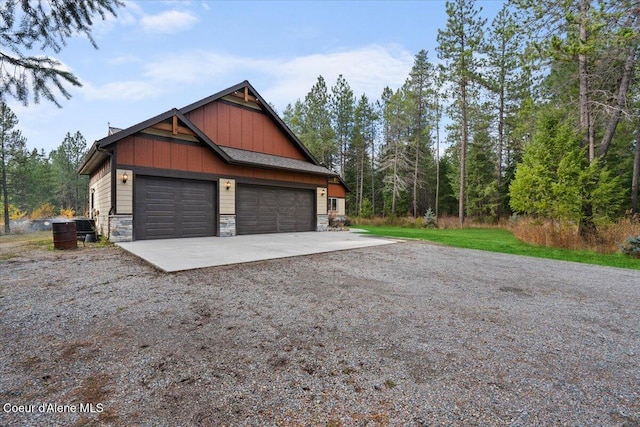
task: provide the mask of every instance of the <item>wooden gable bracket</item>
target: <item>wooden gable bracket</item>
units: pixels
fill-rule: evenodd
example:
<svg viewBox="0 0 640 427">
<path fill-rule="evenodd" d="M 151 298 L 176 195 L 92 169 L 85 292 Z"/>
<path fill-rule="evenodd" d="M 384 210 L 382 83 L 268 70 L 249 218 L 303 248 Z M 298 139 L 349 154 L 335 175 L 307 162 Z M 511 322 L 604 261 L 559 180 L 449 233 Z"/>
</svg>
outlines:
<svg viewBox="0 0 640 427">
<path fill-rule="evenodd" d="M 242 100 L 246 103 L 251 102 L 258 103 L 258 99 L 254 96 L 249 93 L 249 91 L 248 87 L 245 87 L 243 92 L 241 93 L 238 91 L 231 93 L 231 95 L 237 98 L 244 99 Z"/>
<path fill-rule="evenodd" d="M 177 116 L 173 116 L 171 122 L 172 123 L 163 122 L 157 123 L 149 128 L 155 129 L 166 132 L 170 132 L 174 136 L 182 135 L 186 135 L 195 136 L 195 133 L 190 129 L 180 124 Z"/>
</svg>

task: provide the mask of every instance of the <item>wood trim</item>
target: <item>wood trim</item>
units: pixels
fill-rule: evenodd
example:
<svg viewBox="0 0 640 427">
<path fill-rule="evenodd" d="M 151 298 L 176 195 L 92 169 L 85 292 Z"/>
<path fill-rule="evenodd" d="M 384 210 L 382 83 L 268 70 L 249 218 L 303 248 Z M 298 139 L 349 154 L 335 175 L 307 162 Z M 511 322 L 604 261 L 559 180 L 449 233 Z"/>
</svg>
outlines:
<svg viewBox="0 0 640 427">
<path fill-rule="evenodd" d="M 217 181 L 221 175 L 197 172 L 193 172 L 178 170 L 164 169 L 160 169 L 149 167 L 144 167 L 128 165 L 117 165 L 121 169 L 130 169 L 137 175 L 150 176 L 180 179 L 188 179 L 208 181 Z"/>
<path fill-rule="evenodd" d="M 173 123 L 171 124 L 162 122 L 154 125 L 150 126 L 150 128 L 168 132 L 170 132 L 174 135 L 178 135 L 180 134 L 185 135 L 196 136 L 196 134 L 188 128 L 184 126 L 179 125 L 178 122 L 177 116 L 173 116 Z M 144 130 L 140 131 L 144 133 Z"/>
<path fill-rule="evenodd" d="M 119 164 L 117 168 L 132 170 L 135 175 L 153 176 L 180 179 L 189 179 L 211 181 L 217 181 L 222 178 L 234 179 L 237 185 L 252 185 L 276 187 L 282 187 L 306 189 L 315 190 L 319 185 L 299 182 L 284 181 L 245 177 L 231 174 L 217 174 L 183 171 L 179 170 L 161 169 Z"/>
<path fill-rule="evenodd" d="M 140 132 L 138 135 L 154 140 L 192 146 L 205 147 L 209 148 L 203 143 L 196 139 L 196 140 L 183 139 L 160 135 L 153 133 Z"/>
<path fill-rule="evenodd" d="M 232 100 L 224 98 L 221 98 L 215 101 L 220 103 L 237 108 L 240 108 L 259 113 L 266 115 L 268 115 L 259 105 L 255 104 L 245 104 L 241 102 L 235 102 Z"/>
<path fill-rule="evenodd" d="M 278 187 L 293 188 L 314 190 L 319 186 L 315 184 L 309 184 L 305 183 L 284 181 L 270 180 L 255 178 L 239 177 L 235 177 L 229 176 L 230 178 L 234 178 L 236 181 L 236 186 L 241 185 L 259 186 L 272 187 Z"/>
</svg>

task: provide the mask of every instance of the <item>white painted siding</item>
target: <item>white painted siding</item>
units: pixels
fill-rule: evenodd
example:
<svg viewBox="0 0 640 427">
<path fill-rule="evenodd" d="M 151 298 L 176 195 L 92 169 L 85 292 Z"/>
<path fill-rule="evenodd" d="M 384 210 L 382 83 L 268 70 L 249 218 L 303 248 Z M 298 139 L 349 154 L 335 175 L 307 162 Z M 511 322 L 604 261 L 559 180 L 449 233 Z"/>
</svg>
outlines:
<svg viewBox="0 0 640 427">
<path fill-rule="evenodd" d="M 340 215 L 346 215 L 346 203 L 344 198 L 337 198 L 337 209 L 338 207 L 337 214 Z"/>
<path fill-rule="evenodd" d="M 133 206 L 133 194 L 134 178 L 133 171 L 127 170 L 117 169 L 116 174 L 116 204 L 117 214 L 132 214 Z M 125 172 L 128 177 L 126 184 L 122 182 L 122 177 Z"/>
<path fill-rule="evenodd" d="M 219 178 L 219 186 L 218 190 L 219 194 L 219 204 L 220 202 L 219 211 L 219 215 L 235 215 L 236 211 L 235 204 L 236 186 L 235 179 Z M 226 188 L 226 184 L 228 181 L 230 185 L 229 189 Z"/>
<path fill-rule="evenodd" d="M 94 190 L 94 206 L 92 215 L 96 222 L 96 227 L 98 234 L 107 236 L 108 232 L 108 221 L 109 211 L 111 207 L 111 174 L 109 172 L 92 185 L 90 191 Z"/>
</svg>

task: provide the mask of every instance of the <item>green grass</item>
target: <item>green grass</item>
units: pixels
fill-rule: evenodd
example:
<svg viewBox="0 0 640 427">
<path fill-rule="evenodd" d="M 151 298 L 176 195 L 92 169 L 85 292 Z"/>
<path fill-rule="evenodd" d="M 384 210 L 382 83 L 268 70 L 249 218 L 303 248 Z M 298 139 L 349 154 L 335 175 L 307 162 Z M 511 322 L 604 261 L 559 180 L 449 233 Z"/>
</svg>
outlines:
<svg viewBox="0 0 640 427">
<path fill-rule="evenodd" d="M 509 230 L 497 228 L 430 229 L 407 228 L 387 226 L 361 226 L 356 227 L 366 230 L 371 234 L 383 236 L 425 240 L 449 246 L 510 254 L 552 259 L 623 268 L 640 270 L 640 260 L 628 257 L 620 253 L 612 254 L 602 254 L 592 251 L 551 248 L 527 244 L 516 239 Z"/>
</svg>

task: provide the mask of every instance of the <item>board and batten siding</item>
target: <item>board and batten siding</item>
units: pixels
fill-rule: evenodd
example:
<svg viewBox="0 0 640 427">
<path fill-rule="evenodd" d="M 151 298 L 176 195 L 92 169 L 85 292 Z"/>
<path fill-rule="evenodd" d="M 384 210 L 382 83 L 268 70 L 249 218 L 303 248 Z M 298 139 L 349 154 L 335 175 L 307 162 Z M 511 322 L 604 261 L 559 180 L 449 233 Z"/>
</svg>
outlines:
<svg viewBox="0 0 640 427">
<path fill-rule="evenodd" d="M 235 215 L 236 213 L 235 201 L 236 195 L 236 183 L 234 179 L 219 178 L 219 213 L 222 215 Z M 229 188 L 227 188 L 227 183 L 229 183 Z"/>
<path fill-rule="evenodd" d="M 148 168 L 185 171 L 199 173 L 273 180 L 288 182 L 317 185 L 326 182 L 325 176 L 285 170 L 280 170 L 228 164 L 219 158 L 209 147 L 169 142 L 154 139 L 153 135 L 137 134 L 118 141 L 117 152 L 117 165 L 122 168 L 138 166 Z"/>
<path fill-rule="evenodd" d="M 91 185 L 90 191 L 93 192 L 93 197 L 94 205 L 91 214 L 95 221 L 98 234 L 103 235 L 108 235 L 108 223 L 109 211 L 111 208 L 111 173 L 106 173 Z"/>
<path fill-rule="evenodd" d="M 306 160 L 305 156 L 289 139 L 269 116 L 263 112 L 232 105 L 224 101 L 217 101 L 201 107 L 186 114 L 187 118 L 217 144 L 223 146 L 252 151 L 302 160 Z"/>
<path fill-rule="evenodd" d="M 116 174 L 116 214 L 133 214 L 133 197 L 134 175 L 132 170 L 117 169 Z M 128 177 L 126 184 L 122 182 L 122 177 L 125 172 Z"/>
</svg>

